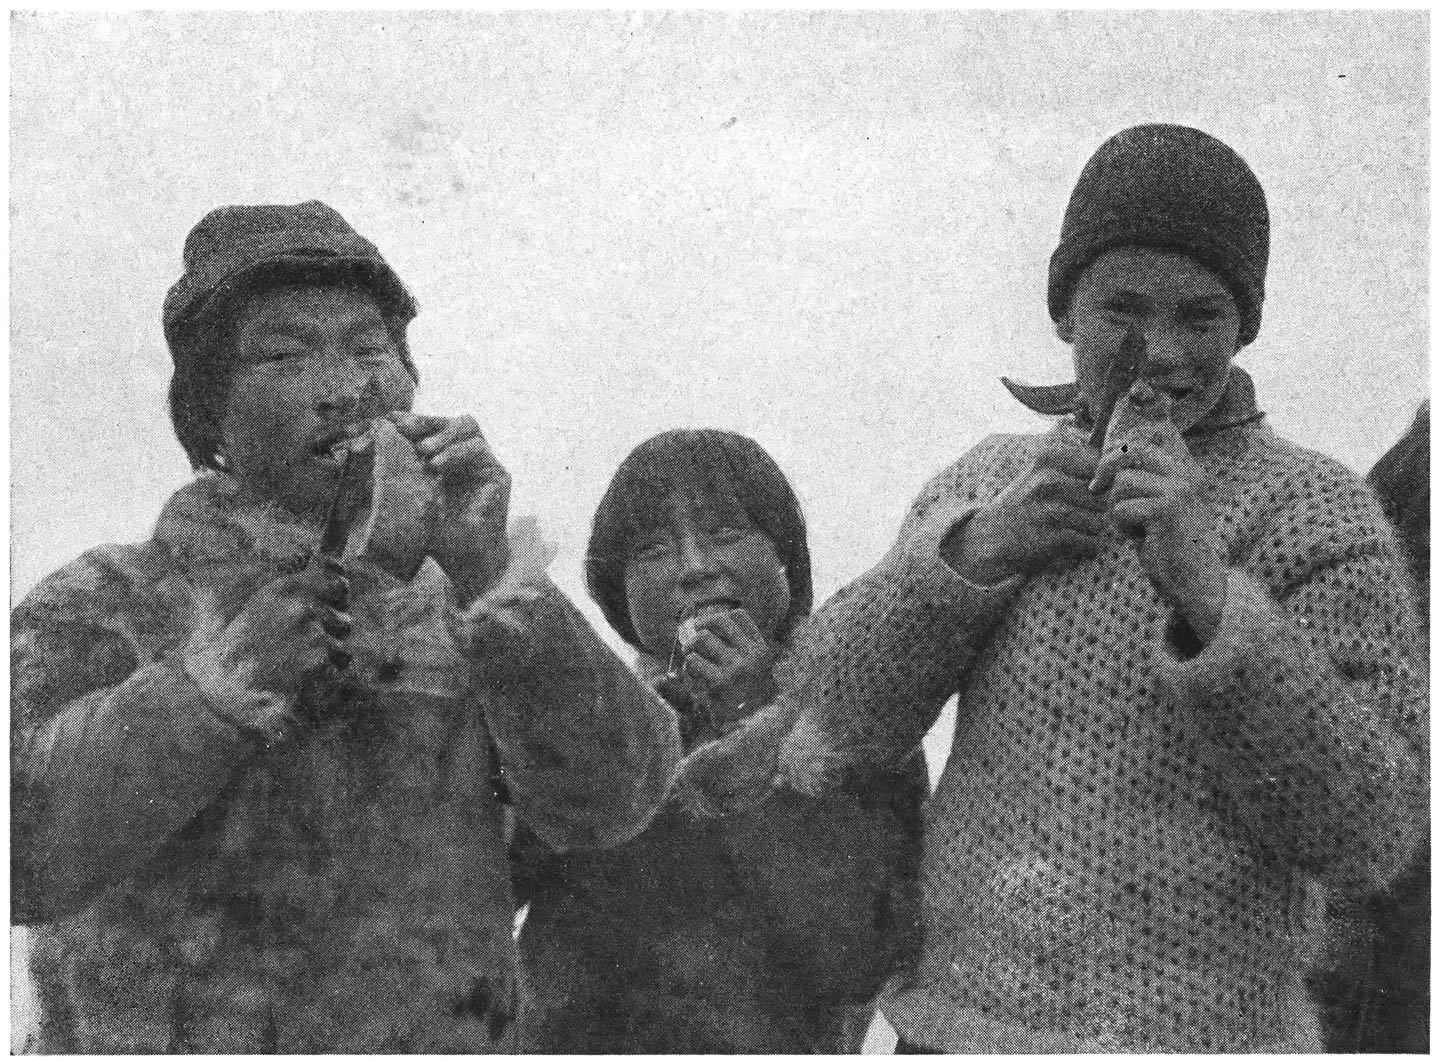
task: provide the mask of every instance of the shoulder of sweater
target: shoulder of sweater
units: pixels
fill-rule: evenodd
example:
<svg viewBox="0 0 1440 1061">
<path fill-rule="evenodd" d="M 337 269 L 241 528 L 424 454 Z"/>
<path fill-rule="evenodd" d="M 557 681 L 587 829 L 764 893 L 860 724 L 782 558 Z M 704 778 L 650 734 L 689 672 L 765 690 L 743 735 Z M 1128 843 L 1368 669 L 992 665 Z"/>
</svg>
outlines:
<svg viewBox="0 0 1440 1061">
<path fill-rule="evenodd" d="M 978 494 L 986 487 L 1006 482 L 1031 460 L 1046 435 L 1029 433 L 1004 433 L 986 437 L 929 480 L 923 488 L 915 503 L 915 508 L 926 507 L 940 498 Z"/>
<path fill-rule="evenodd" d="M 1381 523 L 1385 522 L 1374 492 L 1358 474 L 1334 458 L 1286 440 L 1267 428 L 1235 432 L 1236 437 L 1206 450 L 1202 455 L 1213 462 L 1215 471 L 1241 490 L 1263 490 L 1272 504 L 1287 504 L 1303 512 L 1317 501 L 1356 510 Z"/>
<path fill-rule="evenodd" d="M 1397 539 L 1372 490 L 1353 471 L 1331 457 L 1284 440 L 1267 429 L 1249 429 L 1206 449 L 1202 458 L 1234 499 L 1230 506 L 1249 529 L 1242 534 L 1244 566 L 1262 577 L 1279 597 L 1314 575 L 1357 556 L 1377 557 L 1399 569 L 1401 562 Z"/>
</svg>

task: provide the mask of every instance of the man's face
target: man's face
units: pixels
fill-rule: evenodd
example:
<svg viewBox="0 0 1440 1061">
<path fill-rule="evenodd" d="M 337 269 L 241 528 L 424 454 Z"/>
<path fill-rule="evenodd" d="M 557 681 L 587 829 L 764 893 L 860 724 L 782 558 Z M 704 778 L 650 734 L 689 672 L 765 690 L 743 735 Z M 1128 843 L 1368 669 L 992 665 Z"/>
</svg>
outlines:
<svg viewBox="0 0 1440 1061">
<path fill-rule="evenodd" d="M 1060 338 L 1073 346 L 1077 382 L 1085 399 L 1093 404 L 1103 395 L 1106 372 L 1130 329 L 1139 333 L 1145 341 L 1145 359 L 1140 376 L 1173 400 L 1172 419 L 1182 432 L 1199 421 L 1218 403 L 1228 380 L 1230 363 L 1238 349 L 1240 315 L 1233 296 L 1215 273 L 1186 255 L 1135 246 L 1122 246 L 1105 251 L 1093 261 L 1077 281 L 1066 315 L 1056 326 Z"/>
<path fill-rule="evenodd" d="M 239 308 L 233 332 L 232 363 L 221 426 L 226 460 L 245 488 L 258 499 L 275 501 L 301 516 L 325 511 L 331 501 L 339 466 L 329 450 L 339 441 L 363 431 L 373 420 L 389 412 L 411 408 L 415 386 L 371 294 L 352 286 L 308 284 L 268 288 L 248 298 Z"/>
</svg>

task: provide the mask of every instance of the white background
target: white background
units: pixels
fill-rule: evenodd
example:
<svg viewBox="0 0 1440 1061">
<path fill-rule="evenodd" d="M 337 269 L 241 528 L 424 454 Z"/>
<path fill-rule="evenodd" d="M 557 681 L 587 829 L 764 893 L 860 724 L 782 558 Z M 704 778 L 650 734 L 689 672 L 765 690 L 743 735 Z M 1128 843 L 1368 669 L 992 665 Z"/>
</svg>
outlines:
<svg viewBox="0 0 1440 1061">
<path fill-rule="evenodd" d="M 561 552 L 552 573 L 577 598 L 587 525 L 610 474 L 632 445 L 670 426 L 719 426 L 754 435 L 790 474 L 809 516 L 818 600 L 878 559 L 922 481 L 987 433 L 1041 426 L 1000 390 L 997 375 L 1059 382 L 1070 370 L 1044 310 L 1045 268 L 1075 176 L 1104 136 L 1141 120 L 1193 123 L 1236 147 L 1266 186 L 1274 225 L 1268 297 L 1259 341 L 1241 356 L 1279 433 L 1364 469 L 1400 434 L 1428 386 L 1428 18 L 1422 12 L 924 12 L 701 14 L 696 13 L 11 15 L 11 600 L 89 545 L 147 537 L 163 500 L 190 475 L 163 405 L 170 369 L 159 318 L 187 230 L 211 207 L 323 198 L 381 247 L 423 306 L 411 334 L 427 410 L 474 413 L 515 480 L 512 512 L 534 512 Z"/>
</svg>

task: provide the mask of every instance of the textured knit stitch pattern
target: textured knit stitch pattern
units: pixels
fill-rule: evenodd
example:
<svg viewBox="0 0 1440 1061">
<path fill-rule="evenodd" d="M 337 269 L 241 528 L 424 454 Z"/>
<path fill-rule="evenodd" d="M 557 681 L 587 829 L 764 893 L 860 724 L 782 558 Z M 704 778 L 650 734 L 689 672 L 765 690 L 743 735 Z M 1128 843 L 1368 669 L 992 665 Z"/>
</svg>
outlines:
<svg viewBox="0 0 1440 1061">
<path fill-rule="evenodd" d="M 1425 747 L 1424 704 L 1410 589 L 1391 533 L 1370 493 L 1343 468 L 1252 423 L 1190 438 L 1192 452 L 1214 479 L 1221 549 L 1233 571 L 1221 629 L 1201 651 L 1190 653 L 1130 546 L 1117 535 L 1101 555 L 1075 566 L 987 589 L 967 584 L 941 562 L 934 546 L 947 527 L 996 494 L 1032 463 L 1040 436 L 1000 436 L 983 443 L 926 486 L 889 557 L 818 611 L 797 665 L 804 708 L 781 755 L 781 770 L 795 787 L 815 792 L 854 765 L 885 762 L 913 747 L 951 694 L 960 696 L 952 756 L 926 813 L 922 957 L 914 973 L 895 984 L 884 1009 L 905 1039 L 944 1049 L 1235 1050 L 1319 1048 L 1301 977 L 1315 945 L 1325 887 L 1380 889 L 1401 866 L 1416 841 Z"/>
<path fill-rule="evenodd" d="M 289 736 L 267 743 L 238 729 L 191 682 L 181 660 L 200 630 L 237 612 L 256 589 L 308 558 L 317 530 L 286 522 L 275 509 L 241 505 L 227 476 L 198 479 L 170 500 L 151 542 L 95 549 L 43 581 L 12 614 L 12 921 L 35 924 L 33 966 L 42 1005 L 41 1052 L 489 1052 L 506 1043 L 518 988 L 512 937 L 514 909 L 494 774 L 501 771 L 521 812 L 555 845 L 628 839 L 650 819 L 678 759 L 678 736 L 671 711 L 642 688 L 551 585 L 507 617 L 540 640 L 548 658 L 570 661 L 528 681 L 487 659 L 466 656 L 467 628 L 433 562 L 408 584 L 363 566 L 350 568 L 352 685 L 337 699 L 301 701 L 315 715 Z"/>
</svg>

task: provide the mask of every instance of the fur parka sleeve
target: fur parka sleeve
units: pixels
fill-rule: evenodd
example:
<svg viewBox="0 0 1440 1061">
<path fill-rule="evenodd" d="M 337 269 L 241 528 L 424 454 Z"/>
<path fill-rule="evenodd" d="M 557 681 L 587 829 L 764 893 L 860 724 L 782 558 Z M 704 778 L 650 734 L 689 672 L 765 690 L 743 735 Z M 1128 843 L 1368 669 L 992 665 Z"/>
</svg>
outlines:
<svg viewBox="0 0 1440 1061">
<path fill-rule="evenodd" d="M 95 889 L 132 871 L 214 798 L 254 750 L 249 740 L 214 713 L 177 658 L 166 658 L 160 646 L 174 634 L 174 616 L 142 564 L 148 546 L 95 549 L 47 578 L 16 608 L 11 617 L 11 840 L 12 923 L 46 922 L 81 905 Z"/>
<path fill-rule="evenodd" d="M 680 759 L 680 739 L 675 715 L 598 637 L 581 613 L 547 578 L 483 597 L 466 615 L 477 681 L 485 697 L 488 724 L 498 751 L 500 772 L 518 814 L 552 848 L 611 846 L 638 834 L 649 822 L 665 796 Z"/>
</svg>

